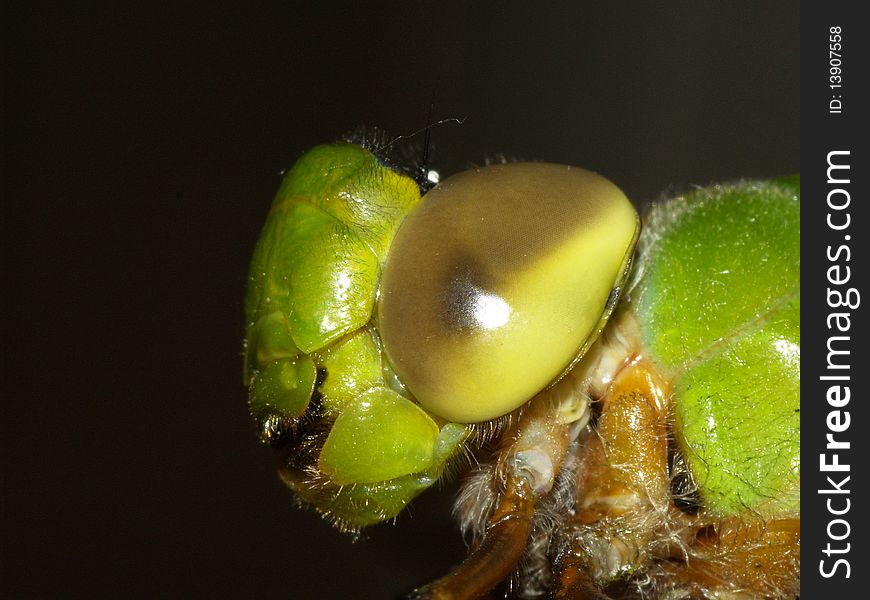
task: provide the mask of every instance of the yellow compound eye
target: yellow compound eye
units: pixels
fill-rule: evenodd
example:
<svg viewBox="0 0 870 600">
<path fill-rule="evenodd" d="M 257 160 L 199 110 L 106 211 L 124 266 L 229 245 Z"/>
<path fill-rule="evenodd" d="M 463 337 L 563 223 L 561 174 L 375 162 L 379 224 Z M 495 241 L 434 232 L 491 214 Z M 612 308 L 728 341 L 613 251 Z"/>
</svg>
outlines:
<svg viewBox="0 0 870 600">
<path fill-rule="evenodd" d="M 608 180 L 581 168 L 539 163 L 513 163 L 469 171 L 450 177 L 431 190 L 403 222 L 391 247 L 381 284 L 378 308 L 379 328 L 386 354 L 396 372 L 425 409 L 454 422 L 480 422 L 504 415 L 526 402 L 565 372 L 600 333 L 627 273 L 639 229 L 639 217 L 623 193 Z"/>
</svg>

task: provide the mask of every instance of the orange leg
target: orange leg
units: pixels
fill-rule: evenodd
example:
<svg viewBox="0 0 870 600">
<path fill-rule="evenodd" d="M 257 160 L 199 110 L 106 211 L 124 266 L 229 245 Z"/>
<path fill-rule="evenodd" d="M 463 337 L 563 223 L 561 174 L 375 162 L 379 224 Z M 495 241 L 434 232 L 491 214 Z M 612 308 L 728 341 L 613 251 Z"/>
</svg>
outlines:
<svg viewBox="0 0 870 600">
<path fill-rule="evenodd" d="M 414 598 L 438 600 L 476 599 L 490 591 L 513 572 L 528 543 L 535 506 L 540 498 L 549 492 L 568 447 L 570 426 L 561 419 L 560 403 L 550 390 L 536 396 L 522 415 L 516 428 L 510 433 L 506 448 L 499 453 L 500 459 L 494 473 L 496 487 L 500 488 L 496 505 L 488 519 L 483 539 L 461 565 L 448 575 L 419 589 L 413 594 Z"/>
<path fill-rule="evenodd" d="M 591 579 L 605 584 L 643 565 L 655 550 L 653 545 L 670 513 L 670 484 L 668 471 L 667 416 L 668 389 L 665 380 L 644 360 L 636 360 L 618 372 L 602 399 L 601 415 L 594 430 L 588 433 L 576 485 L 576 514 L 570 528 L 572 555 L 563 557 L 563 587 L 565 577 Z"/>
</svg>

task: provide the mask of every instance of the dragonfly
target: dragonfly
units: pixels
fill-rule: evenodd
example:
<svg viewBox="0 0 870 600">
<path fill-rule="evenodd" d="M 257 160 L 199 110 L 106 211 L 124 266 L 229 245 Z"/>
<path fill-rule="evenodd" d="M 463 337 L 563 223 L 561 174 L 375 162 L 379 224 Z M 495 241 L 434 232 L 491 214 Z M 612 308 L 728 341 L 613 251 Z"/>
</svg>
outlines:
<svg viewBox="0 0 870 600">
<path fill-rule="evenodd" d="M 466 170 L 439 182 L 390 161 L 380 145 L 352 140 L 317 146 L 303 154 L 283 178 L 254 251 L 245 300 L 244 382 L 260 437 L 278 456 L 278 475 L 302 503 L 314 508 L 329 524 L 349 533 L 392 519 L 447 473 L 463 473 L 455 507 L 460 527 L 472 541 L 467 558 L 443 577 L 410 593 L 413 598 L 477 598 L 493 592 L 521 598 L 793 598 L 799 595 L 800 535 L 800 197 L 798 176 L 715 184 L 655 203 L 641 218 L 616 184 L 579 167 L 542 163 L 502 163 Z"/>
</svg>

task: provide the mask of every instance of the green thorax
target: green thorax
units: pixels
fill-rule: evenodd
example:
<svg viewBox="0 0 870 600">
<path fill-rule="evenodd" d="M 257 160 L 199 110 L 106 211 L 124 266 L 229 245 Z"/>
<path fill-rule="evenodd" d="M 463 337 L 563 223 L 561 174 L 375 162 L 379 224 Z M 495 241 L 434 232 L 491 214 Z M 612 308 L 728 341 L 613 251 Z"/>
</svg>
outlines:
<svg viewBox="0 0 870 600">
<path fill-rule="evenodd" d="M 640 329 L 644 351 L 671 380 L 674 394 L 675 434 L 699 488 L 706 510 L 721 516 L 749 509 L 765 512 L 790 513 L 799 510 L 800 448 L 800 243 L 799 180 L 792 178 L 769 182 L 746 182 L 702 189 L 676 200 L 653 207 L 646 220 L 629 300 Z"/>
</svg>

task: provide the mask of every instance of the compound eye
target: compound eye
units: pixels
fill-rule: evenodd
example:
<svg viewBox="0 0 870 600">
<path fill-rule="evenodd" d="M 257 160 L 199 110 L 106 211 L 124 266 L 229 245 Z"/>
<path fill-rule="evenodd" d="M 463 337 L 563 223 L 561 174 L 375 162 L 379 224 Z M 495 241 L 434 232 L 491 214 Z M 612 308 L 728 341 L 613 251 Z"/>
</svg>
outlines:
<svg viewBox="0 0 870 600">
<path fill-rule="evenodd" d="M 387 358 L 407 387 L 427 410 L 453 422 L 480 422 L 504 415 L 523 404 L 566 371 L 600 332 L 626 275 L 639 230 L 638 216 L 624 194 L 608 180 L 583 169 L 552 164 L 516 163 L 468 171 L 449 178 L 431 190 L 403 222 L 391 247 L 381 283 L 378 310 L 379 328 Z"/>
</svg>

